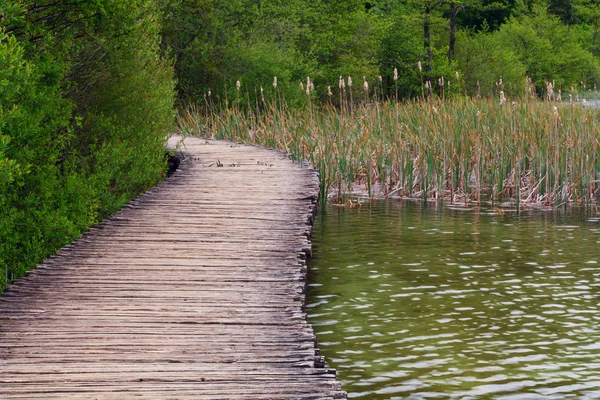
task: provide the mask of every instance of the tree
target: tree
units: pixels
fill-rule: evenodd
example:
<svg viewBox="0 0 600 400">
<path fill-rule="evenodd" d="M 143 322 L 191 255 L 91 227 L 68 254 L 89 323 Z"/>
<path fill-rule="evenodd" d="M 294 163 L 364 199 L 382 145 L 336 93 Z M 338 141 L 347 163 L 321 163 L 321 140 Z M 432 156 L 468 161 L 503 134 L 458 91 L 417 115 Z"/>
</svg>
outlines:
<svg viewBox="0 0 600 400">
<path fill-rule="evenodd" d="M 584 30 L 586 26 L 591 27 L 592 33 L 589 47 L 592 53 L 596 56 L 600 56 L 600 39 L 599 35 L 600 27 L 600 3 L 595 0 L 578 0 L 575 4 L 576 14 L 576 18 L 582 22 Z"/>
</svg>

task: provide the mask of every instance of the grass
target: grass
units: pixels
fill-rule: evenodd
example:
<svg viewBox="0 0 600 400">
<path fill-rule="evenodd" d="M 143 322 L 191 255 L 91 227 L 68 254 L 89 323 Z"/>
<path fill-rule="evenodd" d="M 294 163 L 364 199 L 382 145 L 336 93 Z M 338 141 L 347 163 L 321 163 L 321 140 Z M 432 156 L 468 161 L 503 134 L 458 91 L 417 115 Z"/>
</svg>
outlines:
<svg viewBox="0 0 600 400">
<path fill-rule="evenodd" d="M 527 204 L 555 206 L 571 203 L 594 204 L 598 201 L 600 177 L 600 123 L 597 110 L 577 103 L 563 103 L 522 99 L 501 105 L 497 99 L 474 99 L 466 97 L 456 97 L 452 99 L 404 102 L 384 101 L 334 107 L 327 105 L 317 108 L 313 104 L 301 109 L 288 108 L 280 98 L 247 107 L 231 106 L 219 108 L 207 103 L 201 106 L 191 106 L 179 115 L 179 125 L 182 133 L 249 143 L 284 150 L 296 160 L 308 159 L 319 170 L 324 198 L 331 190 L 339 194 L 352 192 L 360 184 L 369 195 L 393 195 L 402 197 L 443 200 L 452 203 L 510 202 L 518 207 Z"/>
</svg>

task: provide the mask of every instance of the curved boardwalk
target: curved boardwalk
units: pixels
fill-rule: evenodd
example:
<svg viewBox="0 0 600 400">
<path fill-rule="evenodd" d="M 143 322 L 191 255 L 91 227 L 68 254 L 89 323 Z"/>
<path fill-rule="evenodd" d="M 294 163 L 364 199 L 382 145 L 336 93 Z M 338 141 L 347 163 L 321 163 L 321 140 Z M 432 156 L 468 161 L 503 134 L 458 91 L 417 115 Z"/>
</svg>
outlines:
<svg viewBox="0 0 600 400">
<path fill-rule="evenodd" d="M 310 250 L 309 236 L 319 183 L 314 170 L 297 167 L 280 153 L 222 142 L 187 138 L 185 151 L 191 158 L 172 177 L 151 190 L 37 268 L 29 276 L 12 285 L 0 299 L 0 398 L 183 399 L 329 399 L 346 398 L 335 379 L 335 371 L 325 368 L 315 348 L 315 336 L 302 311 L 306 273 L 305 256 Z"/>
</svg>

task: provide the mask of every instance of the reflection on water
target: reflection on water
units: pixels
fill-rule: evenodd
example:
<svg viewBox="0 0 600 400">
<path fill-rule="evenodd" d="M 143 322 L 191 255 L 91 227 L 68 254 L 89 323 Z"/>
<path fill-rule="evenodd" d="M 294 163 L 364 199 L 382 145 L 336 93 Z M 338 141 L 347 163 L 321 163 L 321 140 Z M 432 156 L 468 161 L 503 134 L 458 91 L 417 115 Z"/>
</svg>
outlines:
<svg viewBox="0 0 600 400">
<path fill-rule="evenodd" d="M 310 267 L 307 313 L 316 330 L 320 348 L 330 366 L 337 368 L 339 378 L 351 398 L 378 399 L 488 399 L 539 399 L 600 398 L 600 220 L 582 211 L 571 211 L 567 214 L 545 213 L 490 215 L 481 212 L 451 210 L 407 202 L 381 202 L 357 209 L 328 208 L 316 221 L 313 239 L 314 254 Z"/>
</svg>

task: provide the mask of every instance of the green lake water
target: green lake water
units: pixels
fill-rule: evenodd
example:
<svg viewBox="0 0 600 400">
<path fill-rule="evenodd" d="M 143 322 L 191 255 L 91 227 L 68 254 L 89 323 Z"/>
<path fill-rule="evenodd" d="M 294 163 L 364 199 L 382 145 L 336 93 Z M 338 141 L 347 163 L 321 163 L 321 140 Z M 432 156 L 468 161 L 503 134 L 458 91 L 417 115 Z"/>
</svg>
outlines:
<svg viewBox="0 0 600 400">
<path fill-rule="evenodd" d="M 590 211 L 575 209 L 559 212 L 528 211 L 518 216 L 510 212 L 500 215 L 472 210 L 456 210 L 413 202 L 377 201 L 357 209 L 336 208 L 330 205 L 316 219 L 312 241 L 314 253 L 309 265 L 308 315 L 317 335 L 319 347 L 329 366 L 338 369 L 338 378 L 351 398 L 378 399 L 560 399 L 573 398 L 600 399 L 600 219 Z"/>
</svg>

